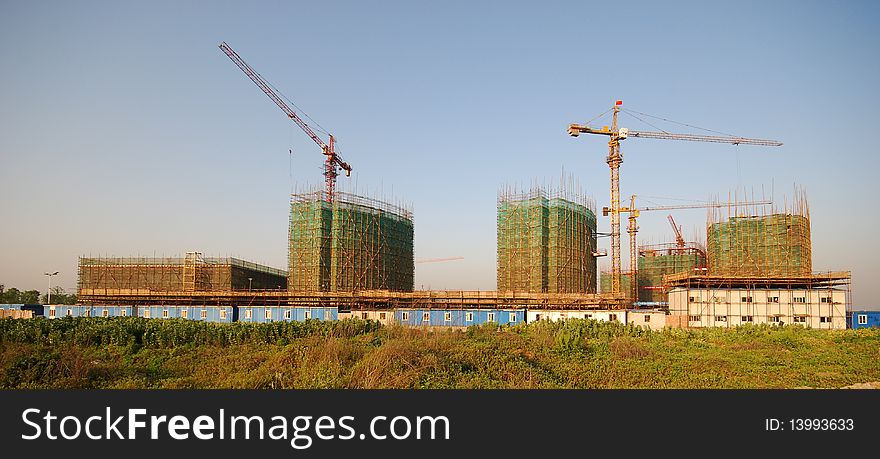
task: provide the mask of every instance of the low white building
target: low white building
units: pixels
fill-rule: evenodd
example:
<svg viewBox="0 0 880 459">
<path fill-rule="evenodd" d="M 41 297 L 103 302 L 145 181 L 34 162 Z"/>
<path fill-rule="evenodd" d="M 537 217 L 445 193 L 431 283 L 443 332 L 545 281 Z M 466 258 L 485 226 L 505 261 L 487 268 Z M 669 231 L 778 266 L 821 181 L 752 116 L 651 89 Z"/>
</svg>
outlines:
<svg viewBox="0 0 880 459">
<path fill-rule="evenodd" d="M 662 330 L 666 325 L 666 320 L 667 312 L 660 310 L 642 309 L 627 310 L 626 321 L 629 324 L 652 329 L 653 330 Z"/>
<path fill-rule="evenodd" d="M 600 321 L 616 321 L 622 323 L 627 323 L 627 310 L 577 310 L 547 309 L 527 309 L 527 322 L 534 322 L 542 320 L 548 320 L 552 321 L 572 319 L 590 319 Z"/>
<path fill-rule="evenodd" d="M 804 278 L 766 279 L 751 278 L 744 279 L 703 276 L 691 276 L 674 280 L 668 296 L 670 316 L 678 317 L 681 325 L 692 327 L 733 327 L 744 324 L 770 324 L 787 325 L 796 324 L 818 329 L 846 329 L 846 315 L 851 303 L 849 284 L 851 275 L 847 272 L 812 276 Z"/>
</svg>

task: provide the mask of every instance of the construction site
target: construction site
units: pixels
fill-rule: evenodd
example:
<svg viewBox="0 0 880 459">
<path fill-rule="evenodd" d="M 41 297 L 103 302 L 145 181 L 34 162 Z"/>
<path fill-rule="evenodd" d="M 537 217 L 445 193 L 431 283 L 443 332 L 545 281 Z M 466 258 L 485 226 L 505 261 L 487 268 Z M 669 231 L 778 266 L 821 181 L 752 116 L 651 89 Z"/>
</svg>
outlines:
<svg viewBox="0 0 880 459">
<path fill-rule="evenodd" d="M 487 322 L 511 324 L 544 319 L 586 318 L 634 323 L 654 328 L 667 327 L 734 326 L 743 323 L 796 323 L 821 328 L 845 328 L 846 313 L 851 309 L 849 272 L 813 273 L 809 211 L 804 193 L 796 191 L 792 205 L 777 211 L 772 201 L 733 201 L 670 206 L 637 207 L 635 194 L 626 206 L 620 204 L 621 141 L 639 138 L 776 147 L 782 142 L 739 137 L 628 130 L 618 126 L 618 114 L 624 111 L 620 100 L 604 113 L 613 115 L 611 126 L 569 125 L 568 135 L 588 134 L 609 137 L 606 161 L 611 171 L 610 204 L 602 208 L 602 217 L 610 217 L 610 232 L 600 232 L 595 203 L 576 186 L 533 186 L 526 191 L 505 185 L 497 195 L 497 285 L 491 291 L 415 290 L 414 223 L 412 207 L 336 190 L 336 178 L 342 170 L 347 176 L 353 168 L 340 157 L 334 136 L 328 133 L 325 141 L 225 42 L 220 49 L 296 124 L 317 144 L 324 158 L 324 188 L 291 194 L 288 235 L 288 272 L 231 258 L 206 258 L 194 251 L 181 258 L 80 258 L 78 296 L 80 304 L 67 310 L 66 315 L 108 315 L 107 306 L 127 305 L 127 314 L 144 315 L 138 311 L 159 306 L 163 317 L 177 317 L 195 307 L 202 309 L 201 319 L 212 317 L 205 309 L 222 308 L 224 320 L 272 321 L 277 320 L 337 319 L 351 316 L 412 325 L 463 326 Z M 646 211 L 674 211 L 688 208 L 709 209 L 704 242 L 686 241 L 672 215 L 668 216 L 676 241 L 639 245 L 637 218 Z M 621 215 L 628 216 L 629 271 L 622 268 Z M 600 236 L 610 238 L 610 271 L 598 273 L 596 260 L 609 254 L 597 247 Z"/>
</svg>

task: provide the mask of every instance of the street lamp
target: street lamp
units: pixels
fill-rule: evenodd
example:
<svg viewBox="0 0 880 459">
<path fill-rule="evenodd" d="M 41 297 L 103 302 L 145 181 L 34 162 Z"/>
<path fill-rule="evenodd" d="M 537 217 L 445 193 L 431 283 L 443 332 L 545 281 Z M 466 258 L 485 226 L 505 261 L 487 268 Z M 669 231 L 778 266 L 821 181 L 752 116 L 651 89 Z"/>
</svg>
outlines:
<svg viewBox="0 0 880 459">
<path fill-rule="evenodd" d="M 249 290 L 248 288 L 249 292 L 251 290 L 252 282 L 252 278 L 250 277 L 248 277 L 249 283 Z"/>
<path fill-rule="evenodd" d="M 51 304 L 51 280 L 52 276 L 58 275 L 60 273 L 57 271 L 51 274 L 47 272 L 43 274 L 47 276 L 48 276 L 48 283 L 47 300 L 47 304 Z"/>
</svg>

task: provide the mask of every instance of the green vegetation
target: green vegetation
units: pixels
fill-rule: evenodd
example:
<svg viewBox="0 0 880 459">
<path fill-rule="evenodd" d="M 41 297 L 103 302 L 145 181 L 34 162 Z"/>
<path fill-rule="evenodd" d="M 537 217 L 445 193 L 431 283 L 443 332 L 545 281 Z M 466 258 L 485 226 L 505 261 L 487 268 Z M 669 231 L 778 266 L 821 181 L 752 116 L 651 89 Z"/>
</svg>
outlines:
<svg viewBox="0 0 880 459">
<path fill-rule="evenodd" d="M 581 320 L 535 323 L 512 327 L 482 326 L 459 330 L 432 330 L 381 326 L 375 322 L 350 319 L 336 322 L 249 324 L 217 324 L 176 319 L 160 320 L 129 318 L 0 319 L 0 388 L 754 388 L 837 387 L 880 380 L 880 329 L 827 331 L 796 327 L 744 326 L 736 329 L 668 330 L 658 332 L 627 325 Z"/>
<path fill-rule="evenodd" d="M 21 291 L 14 287 L 6 289 L 4 285 L 0 283 L 0 304 L 47 304 L 48 299 L 46 294 L 40 295 L 39 291 L 35 290 Z M 76 294 L 67 294 L 63 288 L 57 286 L 52 288 L 52 297 L 51 295 L 52 304 L 76 304 Z"/>
</svg>

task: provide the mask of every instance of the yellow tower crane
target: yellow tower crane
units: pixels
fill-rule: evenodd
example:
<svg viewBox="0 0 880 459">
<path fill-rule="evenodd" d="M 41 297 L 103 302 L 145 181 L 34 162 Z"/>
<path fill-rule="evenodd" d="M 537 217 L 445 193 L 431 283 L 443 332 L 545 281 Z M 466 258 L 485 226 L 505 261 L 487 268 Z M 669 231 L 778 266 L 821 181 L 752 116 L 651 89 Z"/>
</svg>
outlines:
<svg viewBox="0 0 880 459">
<path fill-rule="evenodd" d="M 716 208 L 728 207 L 730 203 L 700 203 L 679 205 L 657 206 L 637 208 L 635 206 L 636 195 L 630 196 L 630 206 L 618 208 L 620 213 L 629 213 L 627 231 L 629 235 L 631 274 L 632 278 L 630 291 L 633 301 L 638 301 L 638 266 L 637 233 L 639 228 L 637 224 L 637 220 L 641 212 L 652 211 L 678 210 L 683 209 Z M 772 200 L 763 200 L 759 201 L 750 201 L 740 202 L 741 205 L 772 205 Z M 673 220 L 673 227 L 676 233 L 677 244 L 681 247 L 685 246 L 679 230 L 675 226 Z M 609 207 L 603 207 L 602 212 L 604 216 L 608 216 L 610 212 Z M 669 218 L 671 221 L 672 217 L 670 214 Z"/>
<path fill-rule="evenodd" d="M 617 100 L 612 108 L 612 124 L 610 130 L 607 125 L 600 129 L 591 127 L 586 125 L 572 124 L 568 127 L 568 134 L 575 137 L 581 133 L 605 135 L 609 137 L 609 153 L 606 159 L 611 171 L 611 204 L 608 212 L 611 218 L 612 262 L 611 289 L 613 293 L 620 293 L 621 268 L 620 245 L 620 187 L 619 171 L 623 158 L 620 149 L 620 141 L 632 137 L 674 140 L 706 142 L 768 146 L 781 146 L 782 142 L 774 140 L 753 139 L 733 136 L 719 136 L 684 134 L 676 134 L 665 132 L 637 131 L 624 128 L 618 128 L 618 115 L 621 109 L 622 101 Z"/>
</svg>

